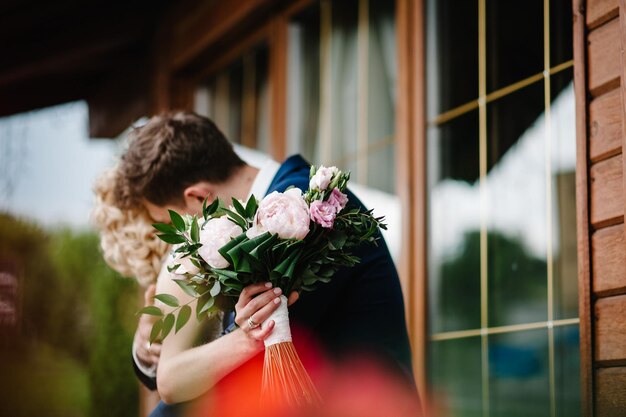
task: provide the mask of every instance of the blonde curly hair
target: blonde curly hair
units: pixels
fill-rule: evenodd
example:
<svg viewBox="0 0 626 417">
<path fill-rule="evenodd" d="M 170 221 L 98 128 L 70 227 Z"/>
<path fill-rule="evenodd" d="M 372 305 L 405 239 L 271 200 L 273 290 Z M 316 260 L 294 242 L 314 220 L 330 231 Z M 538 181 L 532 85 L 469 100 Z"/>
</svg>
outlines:
<svg viewBox="0 0 626 417">
<path fill-rule="evenodd" d="M 94 224 L 100 231 L 101 243 L 104 258 L 109 266 L 124 276 L 133 277 L 144 287 L 155 282 L 169 249 L 169 245 L 159 239 L 155 234 L 151 225 L 152 221 L 145 209 L 141 207 L 120 209 L 115 203 L 114 190 L 118 173 L 117 167 L 106 170 L 100 175 L 94 184 L 95 202 L 91 217 Z"/>
</svg>

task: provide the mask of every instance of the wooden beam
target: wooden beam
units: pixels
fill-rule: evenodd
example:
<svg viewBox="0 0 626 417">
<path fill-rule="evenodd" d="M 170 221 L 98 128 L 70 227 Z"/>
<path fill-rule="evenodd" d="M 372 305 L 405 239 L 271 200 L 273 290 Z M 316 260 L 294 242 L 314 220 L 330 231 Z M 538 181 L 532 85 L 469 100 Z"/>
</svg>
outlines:
<svg viewBox="0 0 626 417">
<path fill-rule="evenodd" d="M 593 291 L 596 297 L 601 297 L 614 295 L 626 292 L 626 252 L 624 248 L 626 244 L 623 224 L 620 224 L 601 229 L 593 233 L 591 245 L 592 255 L 593 275 Z"/>
<path fill-rule="evenodd" d="M 195 11 L 186 13 L 187 19 L 177 22 L 172 35 L 172 66 L 176 71 L 183 68 L 210 46 L 242 24 L 245 20 L 256 17 L 276 2 L 276 0 L 231 0 L 227 2 L 208 2 L 199 5 Z"/>
<path fill-rule="evenodd" d="M 579 292 L 581 390 L 581 406 L 582 416 L 593 417 L 593 393 L 594 388 L 593 359 L 593 332 L 591 304 L 591 278 L 589 196 L 589 187 L 588 172 L 589 166 L 587 125 L 588 121 L 587 84 L 587 46 L 585 18 L 585 0 L 572 0 L 573 16 L 574 70 L 574 85 L 576 100 L 576 142 L 577 146 L 576 179 L 577 239 L 578 284 Z"/>
<path fill-rule="evenodd" d="M 586 21 L 589 30 L 597 27 L 618 16 L 618 0 L 587 0 L 587 6 Z"/>
<path fill-rule="evenodd" d="M 88 98 L 89 110 L 89 129 L 90 137 L 115 138 L 138 119 L 143 116 L 148 116 L 151 107 L 152 96 L 150 90 L 150 84 L 153 68 L 147 64 L 148 60 L 146 56 L 126 63 L 99 85 L 99 89 Z"/>
<path fill-rule="evenodd" d="M 413 368 L 419 393 L 425 407 L 428 408 L 426 348 L 427 344 L 426 318 L 427 286 L 427 222 L 426 214 L 427 198 L 425 122 L 424 61 L 424 0 L 396 0 L 398 68 L 398 97 L 396 117 L 396 176 L 397 180 L 396 191 L 400 199 L 404 222 L 402 236 L 402 250 L 400 258 L 399 269 L 404 292 L 407 312 L 407 321 L 413 354 Z"/>
<path fill-rule="evenodd" d="M 626 368 L 622 367 L 613 368 L 599 369 L 597 373 L 597 389 L 596 408 L 598 417 L 612 417 L 623 416 L 626 409 Z"/>
<path fill-rule="evenodd" d="M 621 65 L 619 60 L 621 43 L 620 36 L 620 28 L 619 19 L 614 19 L 588 34 L 588 74 L 589 80 L 588 89 L 592 96 L 596 97 L 619 86 L 620 80 Z"/>
<path fill-rule="evenodd" d="M 281 15 L 277 17 L 273 23 L 272 34 L 270 41 L 270 51 L 269 80 L 271 91 L 270 95 L 271 99 L 270 127 L 271 137 L 271 153 L 273 158 L 278 161 L 282 161 L 285 157 L 286 149 L 287 122 L 286 118 L 287 110 L 287 81 L 288 63 L 287 59 L 288 51 L 288 21 L 286 17 Z"/>
<path fill-rule="evenodd" d="M 590 195 L 590 205 L 591 225 L 596 229 L 623 222 L 624 215 L 623 186 L 623 162 L 622 153 L 613 157 L 595 164 L 589 169 L 589 174 L 591 182 Z"/>
<path fill-rule="evenodd" d="M 589 108 L 590 142 L 589 146 L 590 158 L 593 163 L 598 162 L 616 155 L 620 153 L 622 148 L 622 99 L 620 89 L 615 89 L 591 101 Z"/>
</svg>

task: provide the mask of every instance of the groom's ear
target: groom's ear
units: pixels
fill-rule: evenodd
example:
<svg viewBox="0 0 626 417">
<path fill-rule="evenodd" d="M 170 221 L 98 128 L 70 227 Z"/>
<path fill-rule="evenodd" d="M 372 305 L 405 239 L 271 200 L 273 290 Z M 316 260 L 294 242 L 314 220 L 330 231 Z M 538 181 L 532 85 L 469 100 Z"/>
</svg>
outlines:
<svg viewBox="0 0 626 417">
<path fill-rule="evenodd" d="M 198 207 L 201 208 L 203 203 L 205 199 L 208 199 L 208 203 L 211 203 L 215 197 L 215 194 L 212 185 L 206 182 L 200 182 L 189 186 L 185 188 L 183 192 L 183 196 L 187 207 L 199 212 Z"/>
</svg>

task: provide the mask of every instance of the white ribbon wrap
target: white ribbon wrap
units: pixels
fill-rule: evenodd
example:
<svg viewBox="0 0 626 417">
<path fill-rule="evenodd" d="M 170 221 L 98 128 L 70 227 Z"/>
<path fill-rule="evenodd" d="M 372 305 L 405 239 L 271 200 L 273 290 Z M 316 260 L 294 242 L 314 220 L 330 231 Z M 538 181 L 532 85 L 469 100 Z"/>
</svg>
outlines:
<svg viewBox="0 0 626 417">
<path fill-rule="evenodd" d="M 261 324 L 263 329 L 271 319 L 275 322 L 275 326 L 272 332 L 264 341 L 265 346 L 268 347 L 272 345 L 284 342 L 291 342 L 292 338 L 290 329 L 288 312 L 287 299 L 283 294 L 280 297 L 281 302 L 279 307 Z"/>
</svg>

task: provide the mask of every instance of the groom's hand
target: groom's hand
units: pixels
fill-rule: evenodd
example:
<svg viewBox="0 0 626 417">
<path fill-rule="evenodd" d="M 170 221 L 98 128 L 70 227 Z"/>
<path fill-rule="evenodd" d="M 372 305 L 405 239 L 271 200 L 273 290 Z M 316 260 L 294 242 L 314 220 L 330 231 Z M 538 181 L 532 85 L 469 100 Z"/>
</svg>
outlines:
<svg viewBox="0 0 626 417">
<path fill-rule="evenodd" d="M 160 356 L 161 347 L 161 343 L 157 341 L 151 344 L 149 342 L 150 335 L 153 325 L 157 318 L 148 314 L 144 314 L 140 316 L 137 329 L 134 338 L 134 343 L 136 347 L 136 353 L 137 357 L 147 368 L 158 364 Z M 148 287 L 144 294 L 144 302 L 145 306 L 153 305 L 156 286 L 153 284 Z"/>
</svg>

